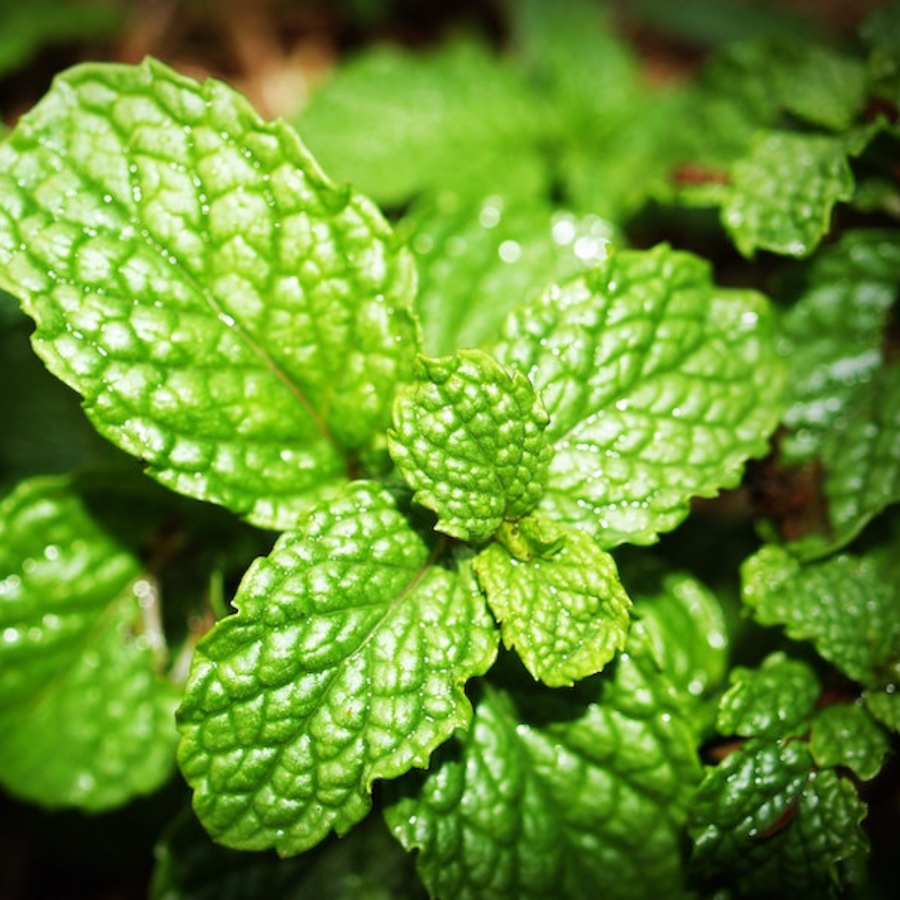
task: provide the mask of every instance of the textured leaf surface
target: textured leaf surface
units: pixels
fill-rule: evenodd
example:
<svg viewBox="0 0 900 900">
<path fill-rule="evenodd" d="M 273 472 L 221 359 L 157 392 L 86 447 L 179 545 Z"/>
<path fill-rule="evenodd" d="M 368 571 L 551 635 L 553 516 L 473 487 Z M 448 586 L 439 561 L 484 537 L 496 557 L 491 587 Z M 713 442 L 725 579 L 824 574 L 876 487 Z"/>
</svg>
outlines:
<svg viewBox="0 0 900 900">
<path fill-rule="evenodd" d="M 140 562 L 92 517 L 89 504 L 62 477 L 27 480 L 0 504 L 0 734 L 0 779 L 7 790 L 47 806 L 78 806 L 91 810 L 107 809 L 161 786 L 173 769 L 176 735 L 173 717 L 179 693 L 160 671 L 166 651 L 146 604 L 151 584 L 143 577 Z"/>
<path fill-rule="evenodd" d="M 482 45 L 458 40 L 430 53 L 413 54 L 388 46 L 371 49 L 344 65 L 316 93 L 297 121 L 298 131 L 325 168 L 337 178 L 351 182 L 382 204 L 398 204 L 427 189 L 457 189 L 476 196 L 501 188 L 530 195 L 545 185 L 545 164 L 537 152 L 537 140 L 545 131 L 544 117 L 520 79 Z"/>
<path fill-rule="evenodd" d="M 722 210 L 722 219 L 740 253 L 751 257 L 758 248 L 796 257 L 805 256 L 812 252 L 830 228 L 832 209 L 837 202 L 849 200 L 853 195 L 854 179 L 846 158 L 846 144 L 841 138 L 809 134 L 762 131 L 754 141 L 747 156 L 736 162 L 731 173 L 731 186 Z"/>
<path fill-rule="evenodd" d="M 802 296 L 780 321 L 779 352 L 787 362 L 791 375 L 787 383 L 787 408 L 783 420 L 789 431 L 779 445 L 780 451 L 789 462 L 814 456 L 851 404 L 860 386 L 868 382 L 882 363 L 882 347 L 888 312 L 893 304 L 900 275 L 900 240 L 893 231 L 858 231 L 845 234 L 838 243 L 822 250 L 802 274 Z"/>
<path fill-rule="evenodd" d="M 843 418 L 835 422 L 825 439 L 821 454 L 826 472 L 824 489 L 829 505 L 829 516 L 836 544 L 846 543 L 860 532 L 867 523 L 887 506 L 900 500 L 900 365 L 892 365 L 876 373 L 871 382 L 860 388 L 849 405 Z"/>
<path fill-rule="evenodd" d="M 565 686 L 600 671 L 624 647 L 630 623 L 630 600 L 619 579 L 614 560 L 583 532 L 568 531 L 556 553 L 519 560 L 499 543 L 491 543 L 480 552 L 474 563 L 476 574 L 495 617 L 500 621 L 504 644 L 509 648 L 514 648 L 532 675 L 551 687 Z"/>
<path fill-rule="evenodd" d="M 447 192 L 419 203 L 401 226 L 418 261 L 419 281 L 416 308 L 422 322 L 425 346 L 429 353 L 444 354 L 465 347 L 476 347 L 497 339 L 504 317 L 515 307 L 532 298 L 551 282 L 562 280 L 604 260 L 614 230 L 611 223 L 595 215 L 577 216 L 539 200 L 520 201 L 495 195 L 474 199 Z"/>
<path fill-rule="evenodd" d="M 807 719 L 812 712 L 822 689 L 813 670 L 805 663 L 789 658 L 782 653 L 774 653 L 765 659 L 759 668 L 753 670 L 737 666 L 730 674 L 731 686 L 721 700 L 717 726 L 722 734 L 749 737 L 778 737 L 805 730 Z"/>
<path fill-rule="evenodd" d="M 696 579 L 685 574 L 670 574 L 664 578 L 658 590 L 652 593 L 643 591 L 635 593 L 635 610 L 636 624 L 646 635 L 663 672 L 683 695 L 699 700 L 707 695 L 723 681 L 728 661 L 728 634 L 722 608 L 714 594 Z"/>
<path fill-rule="evenodd" d="M 819 711 L 815 717 L 810 738 L 810 749 L 818 767 L 842 767 L 850 769 L 862 780 L 869 780 L 879 773 L 890 746 L 886 732 L 862 705 L 834 704 Z"/>
<path fill-rule="evenodd" d="M 875 690 L 865 691 L 863 695 L 867 707 L 874 717 L 893 731 L 900 733 L 900 693 L 896 683 L 888 684 L 887 689 L 881 691 Z"/>
<path fill-rule="evenodd" d="M 330 184 L 287 125 L 264 123 L 242 98 L 217 81 L 197 84 L 150 60 L 139 67 L 87 65 L 68 71 L 36 108 L 22 119 L 0 154 L 0 279 L 38 323 L 35 346 L 53 373 L 80 392 L 94 426 L 122 448 L 146 461 L 156 478 L 179 492 L 220 503 L 267 527 L 288 527 L 311 494 L 334 488 L 346 478 L 348 459 L 387 425 L 393 384 L 408 377 L 417 340 L 408 308 L 413 296 L 413 264 L 377 211 L 364 199 Z"/>
<path fill-rule="evenodd" d="M 743 597 L 757 621 L 767 625 L 783 624 L 790 638 L 813 641 L 819 653 L 853 679 L 868 687 L 887 683 L 890 667 L 900 660 L 900 597 L 895 578 L 882 571 L 883 561 L 874 556 L 841 555 L 820 563 L 803 565 L 782 548 L 768 545 L 747 561 L 742 568 Z"/>
<path fill-rule="evenodd" d="M 780 744 L 751 741 L 709 773 L 700 788 L 691 811 L 695 869 L 708 883 L 735 886 L 741 896 L 784 896 L 787 891 L 800 896 L 831 896 L 840 882 L 837 863 L 863 852 L 867 844 L 859 825 L 866 812 L 851 783 L 829 770 L 812 772 L 812 761 L 805 745 L 797 741 Z"/>
<path fill-rule="evenodd" d="M 471 709 L 461 687 L 469 677 L 483 673 L 493 660 L 498 640 L 495 626 L 465 562 L 449 569 L 432 563 L 432 548 L 411 528 L 389 494 L 371 484 L 358 481 L 330 505 L 320 504 L 301 517 L 298 530 L 282 535 L 270 555 L 257 561 L 248 572 L 234 601 L 239 613 L 220 622 L 198 646 L 179 721 L 182 734 L 178 763 L 194 791 L 197 815 L 217 841 L 246 850 L 273 847 L 282 855 L 293 855 L 313 846 L 333 830 L 342 834 L 368 813 L 373 780 L 395 777 L 414 765 L 425 766 L 432 750 L 468 721 Z"/>
<path fill-rule="evenodd" d="M 507 319 L 503 340 L 494 351 L 501 361 L 526 373 L 541 395 L 551 418 L 546 434 L 555 448 L 541 508 L 559 520 L 588 531 L 605 547 L 625 542 L 649 543 L 684 519 L 691 496 L 709 496 L 739 481 L 745 458 L 765 452 L 767 435 L 778 419 L 781 376 L 765 301 L 756 293 L 717 288 L 710 281 L 708 265 L 693 256 L 661 246 L 649 251 L 621 251 L 583 277 L 551 290 Z"/>
<path fill-rule="evenodd" d="M 429 774 L 411 777 L 395 788 L 386 814 L 390 827 L 406 848 L 419 850 L 417 868 L 431 895 L 466 900 L 499 898 L 634 898 L 682 896 L 680 836 L 698 769 L 691 735 L 680 721 L 670 688 L 648 656 L 619 656 L 614 682 L 606 682 L 601 700 L 587 704 L 566 694 L 542 692 L 525 698 L 492 688 L 479 701 L 471 730 L 456 743 L 440 750 Z"/>
<path fill-rule="evenodd" d="M 317 900 L 425 900 L 427 895 L 416 877 L 412 860 L 392 837 L 379 817 L 370 817 L 341 839 L 332 839 L 295 858 L 284 860 L 271 853 L 249 853 L 233 850 L 213 843 L 189 810 L 168 827 L 155 847 L 156 865 L 149 895 L 152 900 L 258 900 L 269 897 L 285 900 L 302 900 L 313 897 Z"/>
<path fill-rule="evenodd" d="M 461 351 L 453 356 L 436 359 L 418 357 L 413 382 L 398 394 L 394 406 L 394 426 L 388 436 L 391 455 L 410 487 L 415 491 L 414 499 L 438 514 L 437 530 L 474 543 L 487 541 L 505 519 L 528 515 L 540 499 L 552 450 L 543 434 L 549 419 L 529 380 L 518 371 L 509 372 L 480 350 Z"/>
</svg>

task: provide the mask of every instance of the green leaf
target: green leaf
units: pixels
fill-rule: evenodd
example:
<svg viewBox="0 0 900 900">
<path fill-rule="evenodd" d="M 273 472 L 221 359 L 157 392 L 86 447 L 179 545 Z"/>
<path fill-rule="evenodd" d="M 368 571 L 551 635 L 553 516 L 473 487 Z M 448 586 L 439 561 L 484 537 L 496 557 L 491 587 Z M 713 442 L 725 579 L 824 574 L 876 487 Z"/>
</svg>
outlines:
<svg viewBox="0 0 900 900">
<path fill-rule="evenodd" d="M 680 719 L 668 685 L 644 651 L 618 657 L 614 681 L 605 681 L 601 699 L 587 704 L 565 692 L 519 695 L 488 687 L 478 703 L 471 730 L 437 753 L 430 771 L 392 786 L 386 816 L 391 829 L 407 849 L 418 849 L 417 868 L 432 896 L 488 900 L 492 898 L 618 898 L 677 897 L 684 896 L 680 839 L 698 769 L 692 738 Z"/>
<path fill-rule="evenodd" d="M 582 532 L 572 530 L 565 533 L 560 548 L 551 554 L 524 559 L 517 558 L 505 547 L 495 541 L 483 549 L 474 561 L 474 569 L 493 613 L 500 622 L 505 647 L 516 650 L 531 675 L 552 687 L 566 686 L 600 671 L 624 647 L 630 623 L 630 600 L 621 584 L 613 558 L 598 547 L 592 538 Z"/>
<path fill-rule="evenodd" d="M 411 857 L 403 851 L 389 833 L 380 817 L 370 817 L 342 839 L 331 839 L 298 857 L 282 861 L 273 853 L 245 853 L 214 844 L 188 809 L 165 830 L 155 849 L 156 863 L 149 895 L 152 900 L 256 900 L 263 897 L 327 900 L 425 900 L 427 895 L 416 877 Z"/>
<path fill-rule="evenodd" d="M 867 844 L 859 824 L 867 811 L 851 784 L 831 771 L 814 771 L 806 745 L 798 741 L 778 743 L 753 740 L 709 772 L 699 790 L 691 810 L 690 830 L 695 843 L 693 860 L 695 872 L 712 887 L 727 884 L 741 896 L 754 897 L 786 895 L 826 897 L 840 895 L 840 873 L 837 864 L 864 852 Z"/>
<path fill-rule="evenodd" d="M 517 371 L 509 372 L 479 350 L 463 350 L 452 356 L 435 359 L 418 357 L 412 382 L 399 392 L 394 403 L 394 426 L 387 436 L 392 458 L 415 493 L 414 500 L 438 514 L 437 530 L 476 544 L 488 540 L 504 520 L 529 514 L 540 499 L 551 454 L 544 432 L 549 419 L 529 380 Z"/>
<path fill-rule="evenodd" d="M 426 349 L 434 353 L 449 353 L 461 347 L 479 346 L 498 337 L 503 318 L 516 306 L 533 297 L 550 283 L 568 278 L 603 260 L 614 232 L 612 224 L 596 215 L 577 216 L 536 198 L 526 202 L 496 195 L 476 199 L 447 192 L 421 200 L 400 225 L 419 263 L 419 289 L 416 308 L 422 322 Z"/>
<path fill-rule="evenodd" d="M 783 316 L 780 325 L 779 351 L 792 373 L 787 384 L 787 408 L 783 421 L 789 430 L 778 446 L 786 461 L 807 459 L 818 453 L 827 436 L 851 406 L 860 387 L 871 379 L 882 363 L 882 347 L 888 312 L 893 304 L 900 275 L 900 240 L 895 232 L 874 230 L 846 232 L 837 243 L 825 248 L 798 273 L 800 299 Z"/>
<path fill-rule="evenodd" d="M 803 564 L 779 546 L 765 546 L 742 566 L 743 599 L 759 623 L 768 625 L 783 624 L 788 635 L 794 639 L 812 641 L 820 655 L 843 671 L 849 677 L 869 687 L 886 683 L 890 667 L 898 662 L 900 643 L 900 598 L 895 579 L 882 573 L 883 562 L 875 555 L 863 556 L 840 555 L 819 563 Z"/>
<path fill-rule="evenodd" d="M 77 806 L 94 811 L 108 809 L 159 787 L 172 773 L 176 738 L 174 713 L 180 691 L 162 673 L 166 658 L 165 641 L 158 622 L 158 600 L 152 579 L 144 574 L 140 561 L 94 518 L 89 497 L 80 493 L 68 479 L 45 477 L 24 482 L 0 504 L 0 734 L 0 779 L 4 788 L 28 800 L 50 806 Z"/>
<path fill-rule="evenodd" d="M 728 634 L 722 608 L 714 594 L 699 581 L 687 574 L 673 573 L 665 576 L 655 592 L 635 592 L 635 626 L 646 635 L 661 669 L 681 694 L 698 701 L 712 692 L 724 679 L 728 661 Z"/>
<path fill-rule="evenodd" d="M 413 263 L 370 202 L 330 183 L 286 124 L 263 122 L 240 96 L 218 82 L 195 83 L 150 60 L 137 67 L 95 64 L 78 67 L 61 76 L 48 96 L 21 120 L 0 153 L 0 284 L 22 297 L 24 308 L 36 321 L 35 347 L 51 371 L 83 395 L 87 414 L 101 433 L 148 464 L 150 473 L 175 491 L 222 504 L 265 527 L 288 527 L 309 498 L 338 489 L 357 455 L 388 423 L 393 385 L 409 377 L 417 339 L 409 308 L 414 291 Z"/>
<path fill-rule="evenodd" d="M 760 131 L 754 140 L 747 155 L 734 164 L 731 174 L 731 185 L 721 212 L 723 224 L 740 252 L 750 258 L 758 248 L 798 258 L 810 254 L 830 229 L 832 208 L 838 202 L 852 198 L 855 182 L 847 160 L 847 148 L 843 138 L 812 134 L 772 131 Z"/>
<path fill-rule="evenodd" d="M 501 362 L 525 373 L 540 393 L 551 419 L 546 432 L 554 450 L 541 509 L 561 522 L 590 532 L 602 546 L 653 542 L 659 532 L 672 529 L 687 515 L 691 496 L 713 496 L 720 489 L 738 484 L 746 457 L 765 453 L 768 434 L 778 421 L 782 371 L 775 352 L 767 303 L 755 292 L 719 288 L 711 283 L 708 265 L 698 258 L 662 245 L 648 251 L 619 251 L 585 276 L 553 289 L 508 318 L 503 340 L 494 351 Z"/>
<path fill-rule="evenodd" d="M 886 733 L 863 706 L 843 703 L 835 703 L 816 712 L 810 738 L 810 749 L 818 767 L 847 767 L 864 782 L 878 774 L 890 749 L 890 744 Z"/>
<path fill-rule="evenodd" d="M 356 482 L 329 504 L 318 504 L 300 517 L 297 530 L 282 535 L 270 555 L 251 566 L 234 600 L 239 614 L 224 619 L 199 643 L 179 720 L 182 737 L 178 761 L 195 794 L 193 806 L 215 840 L 240 849 L 274 848 L 282 855 L 294 855 L 315 845 L 332 830 L 341 835 L 368 813 L 372 783 L 427 764 L 430 752 L 469 720 L 471 709 L 462 688 L 467 678 L 484 673 L 496 654 L 497 632 L 465 559 L 446 567 L 434 562 L 438 551 L 412 528 L 389 494 L 369 482 Z"/>
<path fill-rule="evenodd" d="M 542 111 L 517 75 L 502 63 L 489 49 L 473 41 L 456 40 L 428 53 L 413 54 L 388 45 L 371 48 L 338 68 L 316 92 L 296 122 L 300 134 L 324 167 L 338 179 L 350 181 L 383 205 L 396 205 L 430 189 L 451 189 L 479 197 L 496 190 L 533 197 L 547 182 L 546 165 L 537 148 L 545 129 Z"/>
<path fill-rule="evenodd" d="M 845 411 L 845 415 L 833 423 L 823 442 L 822 457 L 826 472 L 824 486 L 835 545 L 845 544 L 859 533 L 869 521 L 887 506 L 900 500 L 900 365 L 892 365 L 876 372 L 871 381 L 858 389 Z"/>
<path fill-rule="evenodd" d="M 900 733 L 900 693 L 896 684 L 888 684 L 884 690 L 868 690 L 863 692 L 863 698 L 868 709 L 875 718 L 893 731 Z"/>
<path fill-rule="evenodd" d="M 748 737 L 778 737 L 803 731 L 821 692 L 820 684 L 813 670 L 803 662 L 791 659 L 782 653 L 773 653 L 766 658 L 758 669 L 753 670 L 736 666 L 729 675 L 731 686 L 721 699 L 717 727 L 721 734 Z"/>
</svg>

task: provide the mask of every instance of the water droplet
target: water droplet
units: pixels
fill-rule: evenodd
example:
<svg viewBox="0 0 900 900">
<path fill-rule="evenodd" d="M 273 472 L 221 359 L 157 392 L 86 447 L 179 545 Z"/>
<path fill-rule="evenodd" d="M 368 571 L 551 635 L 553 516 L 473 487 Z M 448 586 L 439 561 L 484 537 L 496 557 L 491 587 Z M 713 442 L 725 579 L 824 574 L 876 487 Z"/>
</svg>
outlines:
<svg viewBox="0 0 900 900">
<path fill-rule="evenodd" d="M 498 249 L 498 254 L 501 260 L 506 263 L 513 263 L 519 260 L 522 253 L 522 249 L 518 242 L 511 240 L 506 240 L 501 243 Z"/>
</svg>

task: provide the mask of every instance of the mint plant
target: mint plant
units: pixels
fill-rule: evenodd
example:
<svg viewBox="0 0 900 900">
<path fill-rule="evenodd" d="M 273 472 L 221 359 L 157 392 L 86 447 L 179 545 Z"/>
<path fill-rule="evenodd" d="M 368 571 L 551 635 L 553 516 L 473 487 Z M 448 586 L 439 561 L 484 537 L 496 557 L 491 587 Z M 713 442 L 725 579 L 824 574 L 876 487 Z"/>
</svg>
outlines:
<svg viewBox="0 0 900 900">
<path fill-rule="evenodd" d="M 164 788 L 177 765 L 193 800 L 159 840 L 152 892 L 158 897 L 313 892 L 318 896 L 544 897 L 765 896 L 786 888 L 810 897 L 877 888 L 867 869 L 866 784 L 882 776 L 896 745 L 900 618 L 896 563 L 900 417 L 891 323 L 900 264 L 889 163 L 900 136 L 884 107 L 897 109 L 900 55 L 884 37 L 897 9 L 876 12 L 852 50 L 760 39 L 728 47 L 679 90 L 653 91 L 641 81 L 632 54 L 586 3 L 558 11 L 533 1 L 509 11 L 514 51 L 507 59 L 465 40 L 419 56 L 373 49 L 336 73 L 295 125 L 265 121 L 225 83 L 194 81 L 151 59 L 137 66 L 91 63 L 70 68 L 0 144 L 0 282 L 34 323 L 32 346 L 47 370 L 79 395 L 88 422 L 104 439 L 70 471 L 11 471 L 0 519 L 0 785 L 27 802 L 102 811 Z M 708 259 L 668 242 L 629 247 L 629 231 L 651 213 L 695 229 L 744 268 L 726 287 Z M 741 500 L 752 534 L 705 517 L 721 493 Z M 707 124 L 700 137 L 669 131 L 688 107 Z M 741 568 L 722 573 L 715 551 L 722 533 Z M 838 211 L 848 205 L 872 226 L 843 228 Z M 494 122 L 468 96 L 502 112 Z"/>
</svg>

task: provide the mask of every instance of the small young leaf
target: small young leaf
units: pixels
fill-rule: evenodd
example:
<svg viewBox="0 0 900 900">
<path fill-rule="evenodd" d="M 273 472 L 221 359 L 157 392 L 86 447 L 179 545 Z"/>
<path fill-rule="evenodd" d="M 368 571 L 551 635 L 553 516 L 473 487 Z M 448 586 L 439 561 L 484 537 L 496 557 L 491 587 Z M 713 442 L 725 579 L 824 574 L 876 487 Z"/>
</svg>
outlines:
<svg viewBox="0 0 900 900">
<path fill-rule="evenodd" d="M 876 230 L 848 232 L 837 243 L 825 248 L 802 271 L 802 296 L 785 314 L 780 322 L 779 351 L 789 366 L 790 374 L 787 384 L 787 408 L 783 420 L 789 430 L 778 447 L 785 460 L 796 461 L 816 456 L 827 436 L 851 406 L 859 387 L 869 381 L 882 363 L 882 347 L 888 312 L 893 304 L 900 275 L 900 239 L 895 232 Z"/>
<path fill-rule="evenodd" d="M 461 686 L 472 676 L 484 673 L 495 656 L 498 638 L 495 626 L 464 559 L 449 568 L 434 564 L 435 550 L 410 525 L 387 492 L 368 482 L 356 482 L 329 504 L 318 504 L 300 517 L 297 530 L 283 534 L 270 555 L 251 566 L 234 601 L 239 613 L 222 620 L 198 645 L 179 721 L 182 737 L 178 755 L 182 771 L 195 792 L 194 807 L 215 840 L 240 849 L 274 848 L 283 856 L 311 848 L 333 830 L 342 835 L 369 812 L 372 783 L 427 764 L 429 754 L 457 728 L 465 726 L 472 711 Z"/>
<path fill-rule="evenodd" d="M 885 671 L 900 658 L 900 594 L 893 579 L 882 574 L 882 561 L 876 556 L 839 555 L 820 563 L 803 565 L 782 548 L 770 544 L 745 562 L 742 568 L 743 599 L 759 623 L 768 625 L 783 624 L 788 635 L 794 639 L 812 641 L 820 655 L 843 671 L 847 676 L 867 686 L 877 686 L 882 683 Z"/>
<path fill-rule="evenodd" d="M 862 780 L 869 780 L 877 775 L 891 747 L 886 732 L 863 706 L 838 703 L 826 707 L 815 714 L 810 739 L 810 749 L 818 767 L 842 767 L 850 769 Z"/>
<path fill-rule="evenodd" d="M 782 653 L 773 653 L 764 660 L 760 668 L 753 670 L 737 666 L 730 674 L 731 687 L 721 699 L 717 727 L 722 734 L 749 737 L 779 737 L 805 730 L 807 719 L 812 712 L 822 689 L 813 670 L 805 663 L 788 658 Z"/>
<path fill-rule="evenodd" d="M 430 771 L 391 786 L 386 816 L 392 830 L 407 849 L 418 849 L 417 868 L 432 896 L 491 900 L 543 898 L 633 900 L 656 896 L 678 898 L 687 895 L 683 883 L 680 841 L 687 810 L 699 774 L 692 736 L 682 723 L 669 686 L 644 649 L 616 660 L 614 681 L 606 682 L 601 700 L 587 705 L 566 693 L 517 695 L 490 687 L 478 703 L 471 729 L 436 754 Z"/>
<path fill-rule="evenodd" d="M 886 690 L 868 690 L 863 692 L 863 697 L 867 708 L 876 719 L 894 732 L 900 733 L 900 692 L 897 685 L 893 683 L 886 686 Z"/>
<path fill-rule="evenodd" d="M 853 196 L 854 179 L 847 161 L 847 147 L 842 137 L 771 131 L 761 131 L 754 141 L 747 156 L 736 162 L 731 173 L 731 185 L 722 211 L 722 220 L 740 252 L 750 258 L 758 248 L 796 257 L 807 256 L 830 229 L 832 208 L 837 202 L 849 200 Z"/>
<path fill-rule="evenodd" d="M 418 339 L 410 310 L 414 289 L 414 263 L 369 201 L 329 183 L 289 126 L 263 122 L 241 97 L 218 81 L 198 84 L 149 59 L 142 66 L 83 65 L 62 75 L 46 98 L 24 117 L 0 150 L 0 284 L 17 294 L 37 324 L 35 347 L 51 371 L 83 395 L 87 413 L 101 434 L 148 464 L 150 473 L 175 491 L 221 504 L 268 528 L 289 527 L 311 496 L 338 489 L 355 457 L 388 424 L 393 387 L 408 378 Z"/>
<path fill-rule="evenodd" d="M 716 288 L 711 282 L 708 264 L 689 254 L 659 246 L 649 251 L 620 251 L 587 275 L 550 291 L 509 318 L 495 355 L 505 364 L 523 371 L 540 392 L 551 418 L 546 434 L 555 447 L 541 509 L 559 521 L 590 532 L 604 548 L 624 542 L 652 543 L 660 532 L 673 528 L 687 515 L 691 496 L 709 496 L 739 481 L 745 459 L 765 452 L 768 434 L 778 421 L 782 370 L 775 351 L 765 299 L 752 292 Z"/>
<path fill-rule="evenodd" d="M 492 541 L 475 559 L 474 568 L 489 605 L 500 623 L 505 647 L 516 650 L 531 675 L 552 687 L 566 686 L 600 671 L 624 647 L 630 623 L 630 601 L 618 577 L 614 560 L 586 534 L 572 530 L 564 534 L 560 547 L 552 554 L 525 559 L 514 558 L 506 547 Z"/>
<path fill-rule="evenodd" d="M 858 389 L 841 420 L 835 420 L 823 442 L 822 455 L 826 471 L 824 490 L 829 502 L 829 518 L 833 528 L 835 545 L 845 544 L 859 533 L 870 520 L 887 506 L 900 500 L 900 365 L 893 365 L 878 371 L 870 382 Z"/>
<path fill-rule="evenodd" d="M 518 372 L 508 372 L 485 353 L 475 350 L 463 350 L 453 356 L 436 359 L 418 357 L 413 381 L 398 393 L 394 406 L 394 428 L 388 433 L 389 451 L 408 484 L 415 490 L 414 500 L 438 514 L 437 530 L 476 544 L 488 540 L 505 519 L 528 515 L 540 499 L 552 450 L 544 437 L 548 416 L 527 378 Z"/>
<path fill-rule="evenodd" d="M 49 806 L 77 806 L 94 811 L 111 808 L 159 787 L 173 770 L 176 738 L 174 714 L 180 692 L 161 673 L 165 649 L 146 609 L 149 582 L 144 578 L 140 561 L 92 516 L 88 502 L 64 477 L 26 480 L 0 504 L 0 734 L 0 780 L 5 788 L 23 798 Z"/>
</svg>

